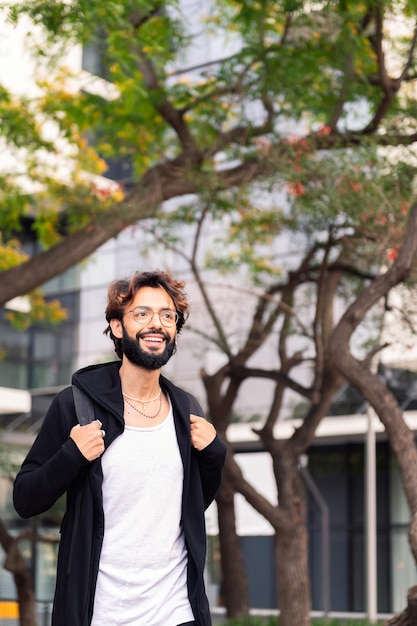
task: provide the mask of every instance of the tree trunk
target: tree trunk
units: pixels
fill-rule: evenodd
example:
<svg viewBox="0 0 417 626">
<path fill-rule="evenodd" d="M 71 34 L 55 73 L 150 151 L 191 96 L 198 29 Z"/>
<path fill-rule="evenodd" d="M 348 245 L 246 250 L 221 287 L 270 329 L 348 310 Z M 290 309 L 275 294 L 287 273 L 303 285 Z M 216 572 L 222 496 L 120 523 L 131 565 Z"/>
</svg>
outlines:
<svg viewBox="0 0 417 626">
<path fill-rule="evenodd" d="M 305 526 L 301 521 L 286 530 L 280 530 L 275 534 L 276 557 L 277 566 L 280 618 L 280 626 L 310 626 L 311 601 L 308 568 L 308 534 Z"/>
<path fill-rule="evenodd" d="M 415 626 L 417 623 L 417 585 L 412 587 L 408 591 L 407 602 L 407 606 L 405 610 L 401 613 L 394 616 L 394 617 L 387 621 L 385 626 Z"/>
<path fill-rule="evenodd" d="M 31 576 L 29 569 L 18 547 L 18 540 L 10 535 L 1 519 L 0 520 L 0 542 L 6 554 L 4 568 L 12 573 L 16 586 L 19 606 L 20 620 L 20 626 L 37 626 L 37 621 L 35 607 L 35 600 Z"/>
<path fill-rule="evenodd" d="M 223 489 L 230 484 L 230 489 L 222 494 L 223 499 L 232 497 L 232 490 L 241 494 L 251 506 L 271 524 L 275 532 L 275 562 L 277 573 L 278 594 L 280 613 L 280 626 L 309 626 L 311 608 L 309 571 L 308 566 L 308 536 L 306 524 L 306 495 L 304 485 L 298 472 L 297 459 L 293 454 L 290 446 L 274 446 L 274 472 L 277 482 L 280 504 L 273 504 L 245 480 L 242 470 L 230 454 L 227 458 L 223 481 Z M 222 556 L 225 560 L 224 566 L 231 565 L 228 560 L 236 560 L 235 548 L 229 546 L 227 556 L 223 551 Z M 228 572 L 230 585 L 235 585 L 232 568 Z M 229 529 L 225 527 L 225 541 L 230 540 Z M 237 555 L 241 554 L 239 544 Z"/>
<path fill-rule="evenodd" d="M 280 626 L 310 626 L 311 597 L 308 561 L 308 533 L 306 523 L 307 502 L 305 488 L 297 469 L 297 462 L 291 452 L 291 446 L 284 444 L 275 451 L 274 458 L 274 470 L 276 474 L 279 499 L 279 508 L 284 514 L 279 525 L 275 526 L 275 556 L 277 573 L 278 593 L 278 604 L 280 612 Z"/>
<path fill-rule="evenodd" d="M 216 499 L 218 510 L 219 536 L 222 573 L 222 591 L 228 619 L 249 615 L 248 583 L 240 539 L 236 531 L 236 525 L 234 501 L 234 491 L 226 472 Z"/>
<path fill-rule="evenodd" d="M 402 411 L 393 395 L 376 375 L 351 354 L 350 343 L 353 332 L 363 320 L 367 312 L 389 293 L 392 288 L 406 279 L 415 263 L 417 251 L 417 202 L 411 208 L 403 242 L 396 259 L 390 268 L 371 282 L 347 309 L 334 329 L 330 340 L 328 353 L 331 361 L 350 383 L 359 389 L 366 400 L 371 404 L 384 426 L 392 449 L 396 457 L 404 491 L 410 509 L 411 519 L 409 526 L 409 539 L 414 558 L 417 564 L 417 452 L 414 433 L 410 430 L 404 420 Z M 409 589 L 407 609 L 389 623 L 396 626 L 406 626 L 417 623 L 417 586 Z"/>
</svg>

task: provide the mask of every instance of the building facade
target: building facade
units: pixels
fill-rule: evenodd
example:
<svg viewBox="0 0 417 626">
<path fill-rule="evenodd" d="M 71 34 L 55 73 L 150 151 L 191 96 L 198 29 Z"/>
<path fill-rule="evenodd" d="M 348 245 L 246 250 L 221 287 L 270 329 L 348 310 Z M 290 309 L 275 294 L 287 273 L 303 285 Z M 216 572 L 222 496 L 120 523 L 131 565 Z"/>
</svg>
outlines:
<svg viewBox="0 0 417 626">
<path fill-rule="evenodd" d="M 59 299 L 68 312 L 67 320 L 55 328 L 36 326 L 23 333 L 14 330 L 0 310 L 0 350 L 5 356 L 0 362 L 0 468 L 0 515 L 11 533 L 18 535 L 26 533 L 32 537 L 20 543 L 32 571 L 41 624 L 47 626 L 55 579 L 55 568 L 62 503 L 38 519 L 27 522 L 18 518 L 11 503 L 12 477 L 39 427 L 44 414 L 54 394 L 70 383 L 72 371 L 87 365 L 114 359 L 113 344 L 103 335 L 107 285 L 113 279 L 140 270 L 166 267 L 188 282 L 193 316 L 204 315 L 204 305 L 199 298 L 188 268 L 177 258 L 141 253 L 147 237 L 128 228 L 117 240 L 110 241 L 85 262 L 43 286 L 46 296 Z M 366 437 L 368 425 L 365 412 L 358 407 L 357 412 L 326 418 L 318 430 L 315 442 L 309 451 L 305 474 L 309 503 L 310 561 L 314 611 L 335 614 L 366 613 Z M 377 608 L 380 615 L 403 609 L 407 587 L 416 582 L 416 568 L 409 551 L 407 539 L 408 511 L 395 464 L 384 434 L 380 430 L 377 441 Z M 236 500 L 239 532 L 248 569 L 251 607 L 275 612 L 279 607 L 277 591 L 272 528 L 237 495 Z M 192 392 L 205 404 L 199 372 L 203 364 L 209 371 L 217 366 L 217 354 L 208 350 L 186 326 L 180 338 L 178 352 L 164 372 L 179 385 Z M 259 447 L 248 425 L 232 425 L 229 432 L 239 462 L 255 486 L 272 501 L 276 495 L 269 457 Z M 3 29 L 0 82 L 13 84 L 14 88 L 26 91 L 31 73 L 30 63 L 22 48 L 16 46 L 16 36 Z M 210 537 L 210 566 L 207 577 L 212 606 L 221 608 L 221 582 L 218 563 L 216 509 L 211 507 L 206 518 Z M 70 59 L 76 69 L 85 66 L 86 85 L 100 89 L 100 80 L 90 81 L 91 73 L 101 74 L 94 51 L 75 48 Z M 11 603 L 11 614 L 17 593 L 10 573 L 0 568 L 0 601 Z M 239 401 L 249 414 L 263 411 L 259 401 L 264 395 L 256 382 Z M 216 46 L 209 40 L 189 51 L 196 65 L 215 58 Z M 113 179 L 128 184 L 130 164 L 126 162 L 113 162 L 108 173 Z M 285 437 L 296 426 L 292 420 L 277 425 L 277 437 Z M 240 307 L 239 299 L 231 303 L 229 289 L 218 290 L 226 306 Z M 407 418 L 412 429 L 417 431 L 417 415 L 407 406 Z M 10 624 L 14 617 L 7 618 L 0 613 L 0 624 Z M 276 357 L 264 352 L 264 363 Z M 17 58 L 22 64 L 20 72 L 16 72 Z M 322 524 L 327 514 L 328 525 Z M 23 80 L 16 84 L 16 75 Z"/>
</svg>

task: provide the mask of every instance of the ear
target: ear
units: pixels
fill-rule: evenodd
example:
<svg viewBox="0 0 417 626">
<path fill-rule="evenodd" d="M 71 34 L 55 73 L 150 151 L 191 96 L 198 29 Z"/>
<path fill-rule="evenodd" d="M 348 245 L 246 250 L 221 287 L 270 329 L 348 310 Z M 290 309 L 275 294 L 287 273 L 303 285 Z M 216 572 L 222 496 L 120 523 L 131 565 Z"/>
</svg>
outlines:
<svg viewBox="0 0 417 626">
<path fill-rule="evenodd" d="M 123 337 L 123 328 L 121 320 L 116 319 L 112 319 L 109 324 L 113 335 L 117 338 L 119 338 L 119 339 Z"/>
</svg>

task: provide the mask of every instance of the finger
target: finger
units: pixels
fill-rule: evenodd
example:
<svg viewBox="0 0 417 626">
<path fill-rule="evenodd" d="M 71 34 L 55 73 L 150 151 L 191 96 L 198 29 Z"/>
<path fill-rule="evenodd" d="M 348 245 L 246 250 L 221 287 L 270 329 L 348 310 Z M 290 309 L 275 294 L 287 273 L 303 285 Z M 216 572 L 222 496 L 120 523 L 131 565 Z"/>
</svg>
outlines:
<svg viewBox="0 0 417 626">
<path fill-rule="evenodd" d="M 100 430 L 102 426 L 102 422 L 98 419 L 96 419 L 95 422 L 97 422 L 99 426 Z"/>
</svg>

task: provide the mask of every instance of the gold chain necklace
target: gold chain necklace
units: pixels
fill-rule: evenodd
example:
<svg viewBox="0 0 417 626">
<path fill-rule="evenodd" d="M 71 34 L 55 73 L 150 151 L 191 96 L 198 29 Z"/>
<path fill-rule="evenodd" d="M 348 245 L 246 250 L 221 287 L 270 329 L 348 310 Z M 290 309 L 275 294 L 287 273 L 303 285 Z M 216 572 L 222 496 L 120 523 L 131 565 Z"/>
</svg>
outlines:
<svg viewBox="0 0 417 626">
<path fill-rule="evenodd" d="M 154 401 L 160 398 L 162 390 L 160 386 L 159 389 L 158 393 L 155 397 L 148 400 L 144 401 L 122 392 L 124 397 L 142 404 L 142 408 L 145 409 L 145 405 Z"/>
<path fill-rule="evenodd" d="M 162 406 L 162 397 L 160 398 L 159 407 L 157 413 L 153 415 L 149 415 L 141 411 L 136 407 L 125 397 L 125 401 L 129 406 L 142 415 L 149 419 L 153 419 L 157 417 L 160 414 Z"/>
</svg>

